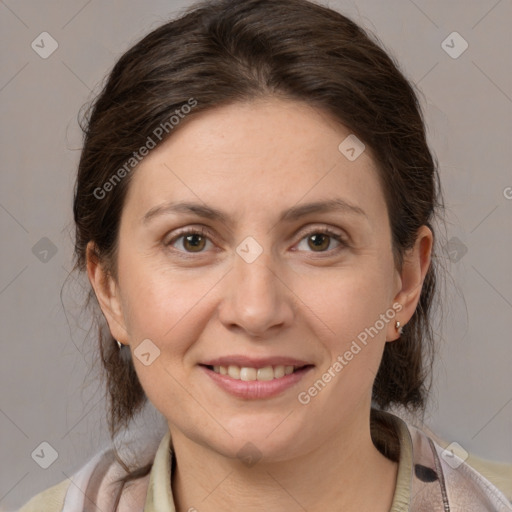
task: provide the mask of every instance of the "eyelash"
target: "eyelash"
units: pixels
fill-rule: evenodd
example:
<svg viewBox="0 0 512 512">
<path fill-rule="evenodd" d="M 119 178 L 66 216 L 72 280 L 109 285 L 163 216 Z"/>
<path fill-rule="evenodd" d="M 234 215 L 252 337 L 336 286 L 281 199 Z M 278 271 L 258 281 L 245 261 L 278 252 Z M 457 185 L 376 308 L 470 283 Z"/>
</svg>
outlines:
<svg viewBox="0 0 512 512">
<path fill-rule="evenodd" d="M 299 241 L 299 243 L 308 237 L 315 234 L 325 235 L 336 240 L 341 245 L 337 248 L 324 251 L 320 251 L 317 253 L 321 258 L 323 254 L 332 255 L 333 252 L 348 247 L 348 244 L 345 238 L 339 233 L 327 227 L 317 228 L 313 228 L 305 232 Z M 190 235 L 198 235 L 208 239 L 211 243 L 209 231 L 205 228 L 189 228 L 180 232 L 179 232 L 170 240 L 164 244 L 167 247 L 171 247 L 171 250 L 175 251 L 182 256 L 186 258 L 193 257 L 194 254 L 203 254 L 204 250 L 196 253 L 184 251 L 173 248 L 172 245 L 178 240 Z M 315 251 L 308 251 L 311 252 L 315 255 Z"/>
</svg>

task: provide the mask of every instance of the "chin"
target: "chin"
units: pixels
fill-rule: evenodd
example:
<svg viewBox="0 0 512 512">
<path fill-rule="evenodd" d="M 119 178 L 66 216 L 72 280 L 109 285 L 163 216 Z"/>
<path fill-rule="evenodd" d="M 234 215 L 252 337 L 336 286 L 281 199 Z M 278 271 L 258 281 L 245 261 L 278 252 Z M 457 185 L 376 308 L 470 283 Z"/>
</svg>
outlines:
<svg viewBox="0 0 512 512">
<path fill-rule="evenodd" d="M 225 427 L 233 437 L 224 435 L 216 447 L 212 446 L 216 451 L 230 458 L 260 458 L 267 462 L 276 462 L 288 460 L 301 451 L 301 446 L 305 441 L 303 428 L 297 421 L 289 422 L 285 420 L 288 413 L 256 415 L 252 418 L 245 418 L 232 421 Z"/>
</svg>

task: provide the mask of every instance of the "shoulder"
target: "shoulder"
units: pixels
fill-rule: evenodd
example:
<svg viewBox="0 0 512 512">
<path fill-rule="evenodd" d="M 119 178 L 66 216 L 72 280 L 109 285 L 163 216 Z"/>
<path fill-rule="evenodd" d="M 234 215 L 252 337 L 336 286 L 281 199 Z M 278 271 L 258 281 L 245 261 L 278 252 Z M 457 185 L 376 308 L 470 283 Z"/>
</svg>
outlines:
<svg viewBox="0 0 512 512">
<path fill-rule="evenodd" d="M 509 498 L 493 483 L 488 478 L 493 478 L 493 473 L 489 472 L 484 476 L 471 465 L 471 460 L 479 460 L 466 452 L 463 456 L 448 448 L 443 448 L 440 440 L 413 426 L 407 425 L 412 439 L 415 467 L 415 473 L 419 464 L 432 470 L 432 475 L 436 475 L 436 486 L 442 501 L 454 510 L 459 510 L 512 512 L 512 504 Z M 422 483 L 426 487 L 430 487 L 429 483 Z M 512 471 L 512 467 L 504 466 L 508 467 L 508 471 Z"/>
<path fill-rule="evenodd" d="M 151 473 L 143 473 L 138 476 L 142 465 L 150 463 L 154 460 L 156 449 L 159 443 L 158 438 L 149 441 L 144 438 L 118 448 L 117 451 L 110 447 L 98 452 L 70 477 L 34 496 L 20 508 L 18 512 L 84 512 L 101 510 L 107 512 L 115 509 L 121 512 L 143 511 Z M 127 483 L 122 480 L 128 475 L 127 462 L 130 467 L 137 467 L 139 471 L 134 471 L 132 476 Z"/>
<path fill-rule="evenodd" d="M 484 510 L 491 510 L 486 507 L 492 507 L 492 510 L 501 511 L 508 511 L 512 512 L 512 503 L 508 497 L 496 486 L 495 482 L 491 482 L 488 478 L 493 478 L 493 474 L 489 473 L 485 476 L 472 467 L 470 461 L 475 458 L 466 453 L 461 457 L 452 451 L 439 445 L 436 441 L 431 441 L 438 456 L 445 484 L 447 496 L 450 502 L 459 506 L 466 506 L 469 511 L 472 507 L 476 510 L 481 510 L 474 507 L 478 504 Z"/>
<path fill-rule="evenodd" d="M 18 512 L 58 512 L 82 510 L 84 500 L 97 491 L 97 489 L 104 481 L 114 461 L 113 453 L 111 449 L 106 449 L 99 452 L 91 458 L 78 470 L 71 476 L 66 479 L 34 496 L 20 508 Z"/>
<path fill-rule="evenodd" d="M 67 479 L 41 492 L 33 497 L 20 508 L 18 512 L 40 512 L 44 510 L 46 512 L 59 512 L 62 510 L 66 493 L 71 483 L 70 479 Z"/>
<path fill-rule="evenodd" d="M 483 459 L 471 454 L 469 454 L 466 462 L 481 475 L 496 486 L 512 503 L 512 464 L 502 463 Z"/>
</svg>

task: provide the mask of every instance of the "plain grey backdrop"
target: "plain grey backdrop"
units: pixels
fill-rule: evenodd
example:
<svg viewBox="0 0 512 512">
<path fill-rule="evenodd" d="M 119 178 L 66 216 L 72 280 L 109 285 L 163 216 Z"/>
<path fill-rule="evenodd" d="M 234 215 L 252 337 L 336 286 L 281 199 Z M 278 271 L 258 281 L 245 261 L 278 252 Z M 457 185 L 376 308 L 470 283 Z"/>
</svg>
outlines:
<svg viewBox="0 0 512 512">
<path fill-rule="evenodd" d="M 70 276 L 72 248 L 72 191 L 82 138 L 76 119 L 81 106 L 92 98 L 103 78 L 123 52 L 147 33 L 191 3 L 182 1 L 0 0 L 1 75 L 0 80 L 1 138 L 0 227 L 1 234 L 0 299 L 1 322 L 0 483 L 0 509 L 15 509 L 33 495 L 65 479 L 108 442 L 103 395 L 94 367 L 95 339 L 81 306 L 87 281 Z M 438 332 L 439 349 L 432 400 L 425 423 L 442 438 L 484 458 L 512 462 L 512 274 L 510 270 L 512 242 L 512 145 L 511 0 L 432 1 L 420 0 L 325 1 L 377 35 L 408 78 L 421 89 L 430 145 L 439 162 L 446 203 L 448 227 L 443 252 L 453 282 L 446 291 L 445 319 Z M 36 455 L 44 449 L 58 458 L 45 470 Z M 149 407 L 148 421 L 158 423 L 158 413 Z"/>
</svg>

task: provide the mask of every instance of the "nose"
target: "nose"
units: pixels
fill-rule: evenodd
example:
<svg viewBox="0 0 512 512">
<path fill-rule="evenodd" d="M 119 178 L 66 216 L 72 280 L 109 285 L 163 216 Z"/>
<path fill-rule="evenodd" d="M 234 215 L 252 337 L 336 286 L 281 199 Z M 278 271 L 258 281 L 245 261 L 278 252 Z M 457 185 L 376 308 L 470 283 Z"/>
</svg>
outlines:
<svg viewBox="0 0 512 512">
<path fill-rule="evenodd" d="M 285 282 L 284 275 L 279 275 L 279 270 L 272 265 L 271 258 L 264 253 L 250 264 L 236 255 L 233 268 L 226 277 L 225 282 L 224 296 L 219 306 L 219 320 L 230 330 L 237 329 L 252 337 L 265 338 L 276 335 L 276 330 L 282 329 L 293 324 L 294 308 L 293 293 Z"/>
</svg>

